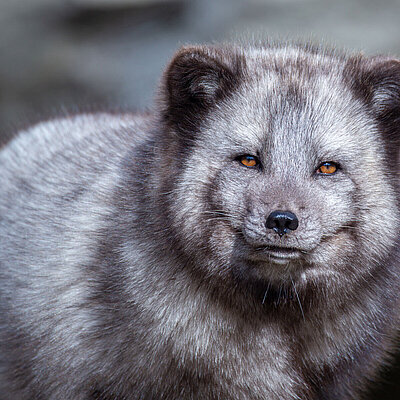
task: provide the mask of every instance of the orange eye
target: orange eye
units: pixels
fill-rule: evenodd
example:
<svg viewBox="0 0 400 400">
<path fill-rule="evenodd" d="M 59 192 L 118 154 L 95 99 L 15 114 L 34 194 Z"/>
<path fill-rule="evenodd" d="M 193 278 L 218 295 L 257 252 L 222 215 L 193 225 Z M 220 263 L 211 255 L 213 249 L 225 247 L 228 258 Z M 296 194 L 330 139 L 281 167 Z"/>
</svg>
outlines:
<svg viewBox="0 0 400 400">
<path fill-rule="evenodd" d="M 242 164 L 247 167 L 254 167 L 258 165 L 258 161 L 256 157 L 248 155 L 244 155 L 246 156 L 241 156 L 239 159 L 241 163 Z"/>
<path fill-rule="evenodd" d="M 317 171 L 318 173 L 328 175 L 334 174 L 337 170 L 338 168 L 336 164 L 332 162 L 326 162 L 322 164 L 321 164 Z"/>
</svg>

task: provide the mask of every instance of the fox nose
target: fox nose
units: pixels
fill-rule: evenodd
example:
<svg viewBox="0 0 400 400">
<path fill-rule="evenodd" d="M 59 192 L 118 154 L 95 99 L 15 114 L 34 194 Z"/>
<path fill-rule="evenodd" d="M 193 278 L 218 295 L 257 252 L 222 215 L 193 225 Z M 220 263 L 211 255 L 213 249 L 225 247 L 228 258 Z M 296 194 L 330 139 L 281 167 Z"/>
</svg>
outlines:
<svg viewBox="0 0 400 400">
<path fill-rule="evenodd" d="M 288 232 L 288 230 L 296 230 L 298 226 L 299 222 L 297 216 L 293 213 L 289 211 L 283 211 L 278 210 L 271 212 L 266 221 L 266 227 L 273 230 L 281 236 L 282 236 Z"/>
</svg>

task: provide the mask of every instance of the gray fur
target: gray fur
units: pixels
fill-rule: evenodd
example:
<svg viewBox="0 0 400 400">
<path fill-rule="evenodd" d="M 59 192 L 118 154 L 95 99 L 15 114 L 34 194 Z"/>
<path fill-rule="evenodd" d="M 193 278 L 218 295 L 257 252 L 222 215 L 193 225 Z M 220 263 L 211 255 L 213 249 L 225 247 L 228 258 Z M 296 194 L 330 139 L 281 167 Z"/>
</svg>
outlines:
<svg viewBox="0 0 400 400">
<path fill-rule="evenodd" d="M 184 47 L 177 54 L 165 72 L 154 112 L 147 115 L 86 114 L 45 122 L 22 132 L 0 152 L 0 294 L 0 398 L 12 400 L 45 399 L 103 400 L 142 399 L 351 399 L 359 397 L 389 355 L 398 323 L 400 285 L 398 256 L 399 216 L 396 172 L 400 133 L 400 63 L 396 60 L 343 55 L 302 46 L 224 46 Z M 274 210 L 292 210 L 299 219 L 299 227 L 281 237 L 265 225 L 266 216 Z M 326 160 L 341 165 L 333 176 L 317 175 L 316 168 Z M 237 157 L 248 154 L 259 157 L 260 167 L 245 168 Z M 282 259 L 282 248 L 297 250 Z"/>
</svg>

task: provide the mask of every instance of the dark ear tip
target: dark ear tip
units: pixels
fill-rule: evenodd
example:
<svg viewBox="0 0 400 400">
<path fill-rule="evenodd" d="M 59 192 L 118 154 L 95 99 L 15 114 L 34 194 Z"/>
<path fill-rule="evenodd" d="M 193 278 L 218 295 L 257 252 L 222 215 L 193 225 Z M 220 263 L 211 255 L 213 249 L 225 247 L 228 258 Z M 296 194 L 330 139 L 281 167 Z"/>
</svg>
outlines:
<svg viewBox="0 0 400 400">
<path fill-rule="evenodd" d="M 390 67 L 400 68 L 400 59 L 390 57 L 386 56 L 374 56 L 376 57 L 371 57 L 370 60 L 371 64 L 375 67 L 383 66 Z"/>
<path fill-rule="evenodd" d="M 170 66 L 172 66 L 176 61 L 180 59 L 184 59 L 192 57 L 195 54 L 199 52 L 199 47 L 195 46 L 188 45 L 184 45 L 179 48 L 175 53 L 169 65 Z"/>
<path fill-rule="evenodd" d="M 179 48 L 174 55 L 167 68 L 167 72 L 171 70 L 178 65 L 186 64 L 192 61 L 194 62 L 204 60 L 211 58 L 211 54 L 204 46 L 188 45 L 184 45 Z"/>
<path fill-rule="evenodd" d="M 373 57 L 368 60 L 368 69 L 370 74 L 375 77 L 379 80 L 383 80 L 386 78 L 394 79 L 395 81 L 398 80 L 397 83 L 400 84 L 400 60 L 398 59 L 387 57 L 377 56 L 379 57 Z"/>
</svg>

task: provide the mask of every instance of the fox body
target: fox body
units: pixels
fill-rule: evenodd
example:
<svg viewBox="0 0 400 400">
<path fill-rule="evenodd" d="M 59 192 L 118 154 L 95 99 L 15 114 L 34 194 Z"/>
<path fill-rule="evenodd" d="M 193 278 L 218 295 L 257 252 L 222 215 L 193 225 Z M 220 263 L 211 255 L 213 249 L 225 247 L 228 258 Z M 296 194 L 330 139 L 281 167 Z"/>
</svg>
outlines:
<svg viewBox="0 0 400 400">
<path fill-rule="evenodd" d="M 165 72 L 152 114 L 83 114 L 41 123 L 19 134 L 0 151 L 0 399 L 38 399 L 111 400 L 134 399 L 357 399 L 388 357 L 399 321 L 400 271 L 398 259 L 399 218 L 397 173 L 400 132 L 400 62 L 394 59 L 341 54 L 305 46 L 279 45 L 225 45 L 183 47 L 174 57 Z"/>
</svg>

